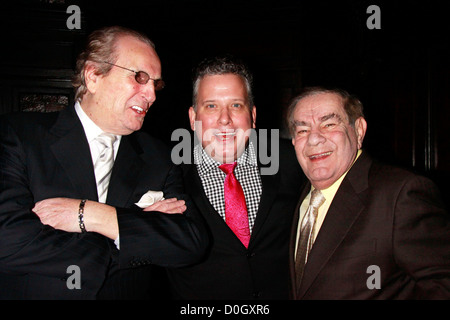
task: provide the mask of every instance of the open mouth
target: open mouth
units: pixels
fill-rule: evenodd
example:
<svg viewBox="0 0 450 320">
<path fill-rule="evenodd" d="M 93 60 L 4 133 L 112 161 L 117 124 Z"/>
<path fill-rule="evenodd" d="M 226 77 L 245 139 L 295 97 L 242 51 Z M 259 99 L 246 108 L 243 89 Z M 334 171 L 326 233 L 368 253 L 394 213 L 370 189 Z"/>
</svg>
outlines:
<svg viewBox="0 0 450 320">
<path fill-rule="evenodd" d="M 332 154 L 332 151 L 328 152 L 327 152 L 316 154 L 309 156 L 309 159 L 313 161 L 318 160 L 324 159 L 325 158 Z"/>
<path fill-rule="evenodd" d="M 236 136 L 236 132 L 234 131 L 232 132 L 218 132 L 214 134 L 215 137 L 220 140 L 228 140 L 234 138 Z"/>
<path fill-rule="evenodd" d="M 145 109 L 139 106 L 135 105 L 130 108 L 133 110 L 138 114 L 146 115 L 145 114 L 147 113 L 148 109 L 149 108 Z"/>
</svg>

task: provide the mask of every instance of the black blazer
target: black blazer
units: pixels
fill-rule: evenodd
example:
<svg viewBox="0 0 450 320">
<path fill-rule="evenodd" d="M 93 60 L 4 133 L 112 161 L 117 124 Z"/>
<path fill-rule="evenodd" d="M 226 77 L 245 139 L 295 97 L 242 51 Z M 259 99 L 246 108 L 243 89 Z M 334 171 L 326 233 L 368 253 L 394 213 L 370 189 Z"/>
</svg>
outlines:
<svg viewBox="0 0 450 320">
<path fill-rule="evenodd" d="M 450 298 L 450 218 L 441 201 L 437 187 L 430 180 L 404 170 L 374 162 L 367 153 L 363 152 L 345 177 L 332 202 L 312 249 L 305 267 L 304 276 L 297 299 L 417 299 Z M 298 221 L 298 208 L 310 189 L 309 183 L 305 188 L 295 212 L 291 241 L 290 253 L 293 296 L 295 296 L 294 248 Z M 380 288 L 376 289 L 378 275 Z"/>
<path fill-rule="evenodd" d="M 46 299 L 145 298 L 150 287 L 150 264 L 181 266 L 197 261 L 206 247 L 205 232 L 195 222 L 195 208 L 183 194 L 181 171 L 171 163 L 169 151 L 162 143 L 143 133 L 137 132 L 122 138 L 113 169 L 109 189 L 107 203 L 117 207 L 120 236 L 120 252 L 111 240 L 96 233 L 68 233 L 43 225 L 31 210 L 35 202 L 52 197 L 62 197 L 97 200 L 97 195 L 94 171 L 89 148 L 82 126 L 72 106 L 61 112 L 49 114 L 25 113 L 1 118 L 0 133 L 0 298 L 13 299 Z M 162 190 L 166 198 L 176 196 L 187 200 L 189 210 L 183 215 L 167 215 L 155 212 L 143 213 L 134 205 L 147 190 Z M 78 265 L 81 271 L 81 290 L 69 290 L 66 285 L 67 269 L 71 265 Z"/>
<path fill-rule="evenodd" d="M 288 244 L 293 212 L 301 187 L 304 182 L 304 177 L 296 160 L 292 145 L 288 142 L 282 141 L 280 147 L 280 167 L 276 175 L 262 175 L 262 195 L 248 249 L 245 248 L 208 201 L 195 165 L 184 165 L 184 171 L 185 187 L 206 222 L 210 236 L 210 245 L 207 255 L 203 261 L 192 266 L 167 270 L 175 299 L 287 299 L 289 295 L 288 252 Z"/>
</svg>

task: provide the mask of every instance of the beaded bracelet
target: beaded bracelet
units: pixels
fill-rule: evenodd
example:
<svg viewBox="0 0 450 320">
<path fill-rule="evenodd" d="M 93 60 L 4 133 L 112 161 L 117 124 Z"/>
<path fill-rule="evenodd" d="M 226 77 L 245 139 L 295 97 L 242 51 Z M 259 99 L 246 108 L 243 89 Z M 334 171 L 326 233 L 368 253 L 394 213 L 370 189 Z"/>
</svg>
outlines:
<svg viewBox="0 0 450 320">
<path fill-rule="evenodd" d="M 82 199 L 79 206 L 78 218 L 79 226 L 81 230 L 82 233 L 86 233 L 87 232 L 85 227 L 84 220 L 84 215 L 83 217 L 84 211 L 84 207 L 87 200 L 88 199 Z"/>
</svg>

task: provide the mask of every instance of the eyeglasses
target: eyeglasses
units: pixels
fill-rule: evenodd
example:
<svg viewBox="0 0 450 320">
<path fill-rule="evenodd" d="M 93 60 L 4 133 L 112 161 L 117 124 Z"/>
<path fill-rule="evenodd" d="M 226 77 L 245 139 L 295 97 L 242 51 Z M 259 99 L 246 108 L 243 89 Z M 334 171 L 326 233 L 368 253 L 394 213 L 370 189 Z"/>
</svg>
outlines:
<svg viewBox="0 0 450 320">
<path fill-rule="evenodd" d="M 154 85 L 155 91 L 157 91 L 161 90 L 165 87 L 165 83 L 163 79 L 154 79 L 149 76 L 146 72 L 142 71 L 136 71 L 105 61 L 103 61 L 104 63 L 121 68 L 122 69 L 135 73 L 135 78 L 136 82 L 143 85 L 147 84 L 149 80 L 153 80 L 154 81 Z"/>
</svg>

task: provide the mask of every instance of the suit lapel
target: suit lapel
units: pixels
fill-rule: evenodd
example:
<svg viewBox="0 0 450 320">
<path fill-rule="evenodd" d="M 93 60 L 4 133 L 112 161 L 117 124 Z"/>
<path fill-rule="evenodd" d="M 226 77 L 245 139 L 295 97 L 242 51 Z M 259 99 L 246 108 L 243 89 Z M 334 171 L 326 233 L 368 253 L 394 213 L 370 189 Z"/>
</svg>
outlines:
<svg viewBox="0 0 450 320">
<path fill-rule="evenodd" d="M 279 179 L 279 174 L 273 175 L 261 175 L 262 187 L 262 192 L 255 221 L 252 232 L 249 246 L 251 246 L 261 229 L 269 214 L 271 206 L 275 200 L 278 193 Z"/>
<path fill-rule="evenodd" d="M 186 165 L 182 168 L 185 170 L 184 178 L 186 182 L 185 183 L 186 188 L 189 188 L 189 193 L 192 199 L 195 203 L 199 211 L 207 221 L 209 221 L 218 228 L 215 232 L 219 230 L 216 235 L 219 238 L 227 237 L 236 241 L 227 241 L 227 243 L 234 243 L 236 244 L 235 248 L 240 248 L 245 251 L 245 247 L 243 245 L 233 232 L 228 226 L 225 221 L 220 215 L 214 208 L 209 201 L 204 191 L 201 180 L 199 176 L 195 165 L 193 164 L 191 165 Z"/>
<path fill-rule="evenodd" d="M 76 191 L 81 197 L 93 200 L 98 200 L 95 177 L 89 146 L 82 126 L 72 106 L 60 112 L 54 126 L 51 128 L 50 133 L 54 136 L 54 140 L 50 146 L 53 154 L 69 178 Z"/>
<path fill-rule="evenodd" d="M 298 296 L 299 299 L 304 295 L 324 266 L 328 261 L 346 236 L 353 224 L 364 209 L 365 205 L 359 194 L 368 187 L 368 172 L 371 162 L 363 153 L 342 182 L 335 196 L 320 230 L 305 267 L 304 276 Z"/>
<path fill-rule="evenodd" d="M 97 201 L 98 199 L 95 175 L 89 145 L 82 126 L 73 107 L 62 110 L 55 124 L 49 132 L 53 136 L 50 148 L 57 160 L 64 170 L 78 194 L 82 197 Z M 107 203 L 116 206 L 125 206 L 132 195 L 139 180 L 138 177 L 144 162 L 140 157 L 141 149 L 135 141 L 132 135 L 122 137 L 118 153 L 114 165 L 111 177 L 108 193 Z"/>
<path fill-rule="evenodd" d="M 294 213 L 293 221 L 291 229 L 291 234 L 289 245 L 289 261 L 290 271 L 291 275 L 295 275 L 295 250 L 297 242 L 297 232 L 300 215 L 300 207 L 303 201 L 308 194 L 311 188 L 311 184 L 307 182 L 302 191 Z M 291 287 L 292 291 L 296 291 L 296 281 L 295 276 L 291 276 Z M 293 296 L 295 297 L 295 293 Z"/>
<path fill-rule="evenodd" d="M 140 156 L 142 152 L 140 147 L 135 142 L 132 135 L 127 136 L 122 136 L 118 153 L 115 160 L 108 190 L 107 203 L 114 206 L 123 207 L 128 207 L 128 204 L 139 181 L 139 174 L 143 168 L 144 162 Z"/>
<path fill-rule="evenodd" d="M 258 234 L 261 230 L 268 216 L 273 203 L 278 195 L 278 190 L 280 182 L 280 175 L 279 171 L 275 174 L 267 175 L 269 174 L 261 175 L 260 173 L 262 187 L 262 191 L 254 225 L 251 233 L 251 237 L 249 245 L 249 249 L 252 247 Z M 254 143 L 255 151 L 258 163 L 259 172 L 261 173 L 263 168 L 268 166 L 268 164 L 264 164 L 260 159 L 261 153 L 258 153 L 257 143 Z M 272 150 L 267 151 L 272 153 Z"/>
<path fill-rule="evenodd" d="M 273 175 L 261 175 L 262 189 L 261 200 L 259 204 L 258 209 L 249 244 L 249 248 L 251 248 L 259 232 L 262 228 L 269 214 L 271 206 L 275 200 L 278 193 L 279 180 L 280 180 L 279 174 Z M 203 215 L 213 213 L 211 217 L 204 217 L 207 218 L 218 219 L 222 221 L 217 224 L 223 225 L 224 231 L 235 237 L 237 242 L 241 243 L 210 203 L 204 191 L 201 180 L 196 169 L 195 165 L 187 165 L 184 167 L 185 171 L 185 179 L 189 182 L 190 194 L 199 209 Z M 261 163 L 259 163 L 259 167 L 261 167 Z"/>
<path fill-rule="evenodd" d="M 185 171 L 186 189 L 189 188 L 189 193 L 195 203 L 202 214 L 206 219 L 208 215 L 212 214 L 220 219 L 223 220 L 218 213 L 210 203 L 204 191 L 201 180 L 196 169 L 196 167 L 193 163 L 192 165 L 185 165 L 184 168 Z"/>
</svg>

